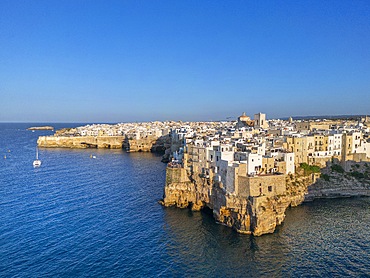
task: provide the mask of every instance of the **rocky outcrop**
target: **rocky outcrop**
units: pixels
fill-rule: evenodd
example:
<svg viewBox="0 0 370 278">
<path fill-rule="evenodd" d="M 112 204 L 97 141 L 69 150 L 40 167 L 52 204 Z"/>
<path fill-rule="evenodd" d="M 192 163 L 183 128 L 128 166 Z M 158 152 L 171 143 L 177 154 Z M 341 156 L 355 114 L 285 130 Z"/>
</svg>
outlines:
<svg viewBox="0 0 370 278">
<path fill-rule="evenodd" d="M 276 226 L 281 224 L 285 217 L 285 211 L 290 206 L 297 206 L 303 202 L 308 186 L 314 182 L 318 175 L 289 175 L 285 177 L 286 187 L 287 189 L 284 194 L 276 196 L 269 196 L 243 197 L 239 195 L 227 193 L 221 182 L 211 182 L 211 180 L 195 174 L 189 175 L 184 168 L 176 168 L 168 167 L 166 174 L 166 184 L 164 190 L 164 197 L 161 203 L 165 206 L 176 206 L 182 208 L 190 207 L 193 210 L 198 210 L 204 207 L 210 208 L 213 212 L 213 216 L 218 223 L 231 227 L 240 233 L 251 234 L 258 236 L 268 233 L 274 232 Z"/>
<path fill-rule="evenodd" d="M 164 193 L 166 197 L 160 202 L 165 206 L 176 206 L 180 208 L 185 208 L 190 206 L 196 202 L 197 198 L 196 196 L 197 192 L 196 184 L 190 181 L 188 177 L 184 168 L 167 168 L 166 175 L 166 184 L 164 189 L 165 193 Z"/>
<path fill-rule="evenodd" d="M 234 229 L 240 233 L 252 234 L 258 236 L 268 233 L 273 233 L 278 225 L 279 225 L 285 220 L 285 212 L 288 207 L 294 207 L 299 205 L 305 201 L 310 201 L 316 198 L 329 198 L 359 196 L 370 196 L 370 182 L 367 175 L 370 171 L 370 165 L 363 164 L 354 164 L 352 171 L 340 173 L 331 169 L 331 165 L 322 170 L 322 173 L 313 173 L 307 174 L 302 169 L 298 169 L 296 174 L 292 175 L 286 175 L 284 181 L 286 189 L 283 193 L 272 196 L 261 195 L 259 196 L 242 196 L 242 194 L 232 194 L 227 192 L 223 187 L 222 182 L 212 181 L 212 177 L 206 178 L 201 175 L 188 172 L 178 164 L 176 167 L 167 167 L 163 200 L 160 202 L 165 206 L 176 206 L 181 208 L 185 208 L 189 207 L 193 210 L 199 210 L 205 207 L 210 208 L 216 221 Z"/>
<path fill-rule="evenodd" d="M 155 144 L 158 138 L 153 136 L 147 136 L 147 137 L 139 139 L 136 139 L 126 138 L 123 144 L 123 147 L 129 152 L 150 152 Z"/>
<path fill-rule="evenodd" d="M 322 178 L 318 179 L 316 183 L 313 184 L 308 188 L 308 192 L 305 197 L 305 201 L 311 201 L 315 199 L 324 198 L 353 197 L 370 196 L 370 181 L 369 177 L 370 173 L 370 162 L 359 162 L 347 161 L 344 168 L 338 164 L 329 163 L 325 169 L 322 169 Z M 349 170 L 347 172 L 343 171 L 345 167 Z"/>
<path fill-rule="evenodd" d="M 352 197 L 370 196 L 370 183 L 367 181 L 361 181 L 353 177 L 341 175 L 335 174 L 337 175 L 333 175 L 329 182 L 322 179 L 319 179 L 316 183 L 309 187 L 308 193 L 305 197 L 305 201 L 311 201 L 315 199 L 326 198 Z"/>
<path fill-rule="evenodd" d="M 54 136 L 62 137 L 67 136 L 65 137 L 74 136 L 78 136 L 79 134 L 77 129 L 75 128 L 61 128 L 63 129 L 56 130 Z"/>
<path fill-rule="evenodd" d="M 150 136 L 140 139 L 130 139 L 125 136 L 87 136 L 65 135 L 70 133 L 73 134 L 77 131 L 73 129 L 64 129 L 56 132 L 55 136 L 39 136 L 37 143 L 39 147 L 52 148 L 97 148 L 120 149 L 122 148 L 129 152 L 153 152 L 165 154 L 167 151 L 169 157 L 172 145 L 170 136 L 164 136 L 160 137 Z"/>
<path fill-rule="evenodd" d="M 53 130 L 55 129 L 51 126 L 37 126 L 35 127 L 30 127 L 26 129 L 28 130 Z"/>
</svg>

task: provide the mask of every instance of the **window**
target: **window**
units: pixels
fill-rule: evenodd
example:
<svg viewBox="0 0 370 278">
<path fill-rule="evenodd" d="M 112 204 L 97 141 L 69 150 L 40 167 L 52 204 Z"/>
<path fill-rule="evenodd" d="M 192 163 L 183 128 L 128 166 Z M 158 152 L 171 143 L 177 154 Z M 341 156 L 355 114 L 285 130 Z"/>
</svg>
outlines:
<svg viewBox="0 0 370 278">
<path fill-rule="evenodd" d="M 268 191 L 271 192 L 272 192 L 272 186 L 268 186 Z"/>
</svg>

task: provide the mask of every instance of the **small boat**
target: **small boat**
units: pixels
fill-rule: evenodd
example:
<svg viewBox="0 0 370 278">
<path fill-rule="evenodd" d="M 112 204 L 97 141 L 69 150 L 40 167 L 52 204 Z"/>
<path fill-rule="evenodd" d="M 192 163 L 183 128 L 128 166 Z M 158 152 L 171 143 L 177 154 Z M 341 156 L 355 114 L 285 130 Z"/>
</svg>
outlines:
<svg viewBox="0 0 370 278">
<path fill-rule="evenodd" d="M 40 167 L 41 165 L 41 160 L 38 159 L 38 148 L 36 148 L 36 160 L 33 161 L 33 165 L 36 169 L 36 167 Z"/>
</svg>

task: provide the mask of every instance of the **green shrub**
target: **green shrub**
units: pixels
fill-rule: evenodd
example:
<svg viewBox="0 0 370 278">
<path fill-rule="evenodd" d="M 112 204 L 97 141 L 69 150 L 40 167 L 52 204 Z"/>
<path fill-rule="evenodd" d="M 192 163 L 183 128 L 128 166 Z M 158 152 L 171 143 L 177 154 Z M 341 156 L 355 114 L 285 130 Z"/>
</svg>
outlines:
<svg viewBox="0 0 370 278">
<path fill-rule="evenodd" d="M 330 180 L 330 176 L 326 174 L 321 174 L 320 177 L 321 178 L 326 181 L 329 181 Z"/>
<path fill-rule="evenodd" d="M 344 173 L 344 171 L 343 167 L 338 164 L 333 164 L 331 167 L 331 169 L 332 171 L 340 173 Z"/>
<path fill-rule="evenodd" d="M 313 173 L 320 173 L 320 167 L 315 165 L 309 165 L 306 163 L 301 163 L 299 167 L 303 169 L 305 174 L 307 175 Z"/>
<path fill-rule="evenodd" d="M 350 175 L 358 179 L 362 179 L 366 177 L 365 176 L 364 174 L 357 171 L 354 171 L 350 173 Z"/>
</svg>

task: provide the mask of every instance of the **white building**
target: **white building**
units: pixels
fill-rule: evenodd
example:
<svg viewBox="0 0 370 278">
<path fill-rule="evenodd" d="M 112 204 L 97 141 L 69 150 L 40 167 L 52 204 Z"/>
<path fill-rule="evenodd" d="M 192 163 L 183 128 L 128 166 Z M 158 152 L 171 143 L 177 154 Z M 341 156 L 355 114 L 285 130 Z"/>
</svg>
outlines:
<svg viewBox="0 0 370 278">
<path fill-rule="evenodd" d="M 341 155 L 342 149 L 342 134 L 333 134 L 328 136 L 328 155 L 330 156 L 334 156 Z"/>
<path fill-rule="evenodd" d="M 253 175 L 257 174 L 261 171 L 262 167 L 262 158 L 263 156 L 259 154 L 255 154 L 249 153 L 247 159 L 247 174 L 249 175 Z"/>
</svg>

